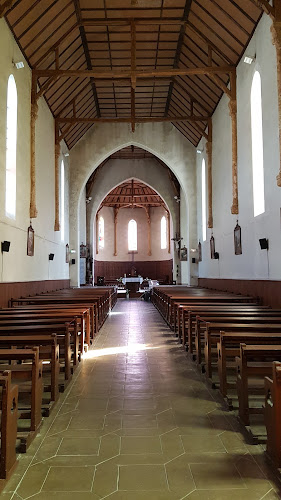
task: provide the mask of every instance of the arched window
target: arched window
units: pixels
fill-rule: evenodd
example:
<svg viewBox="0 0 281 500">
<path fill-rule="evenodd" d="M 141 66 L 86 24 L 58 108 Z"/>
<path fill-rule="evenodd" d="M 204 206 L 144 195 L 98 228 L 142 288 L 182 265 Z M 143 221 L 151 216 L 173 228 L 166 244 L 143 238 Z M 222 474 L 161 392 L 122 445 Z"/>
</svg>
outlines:
<svg viewBox="0 0 281 500">
<path fill-rule="evenodd" d="M 99 248 L 104 248 L 104 219 L 101 215 L 99 218 L 98 234 L 99 242 Z"/>
<path fill-rule="evenodd" d="M 166 249 L 167 247 L 167 220 L 165 216 L 164 215 L 161 219 L 161 249 Z"/>
<path fill-rule="evenodd" d="M 131 251 L 137 251 L 137 225 L 136 221 L 132 219 L 132 220 L 129 221 L 128 226 L 128 250 Z"/>
<path fill-rule="evenodd" d="M 251 126 L 252 148 L 252 158 L 253 180 L 254 217 L 265 211 L 264 186 L 264 176 L 263 153 L 263 137 L 262 114 L 261 78 L 259 72 L 255 71 L 252 82 L 251 93 Z"/>
<path fill-rule="evenodd" d="M 61 172 L 60 178 L 61 182 L 60 197 L 60 209 L 61 215 L 60 213 L 61 227 L 61 240 L 63 241 L 65 237 L 65 176 L 64 163 L 62 159 L 61 166 Z"/>
<path fill-rule="evenodd" d="M 206 241 L 207 234 L 206 217 L 206 168 L 205 159 L 203 159 L 202 162 L 202 235 L 203 241 Z"/>
<path fill-rule="evenodd" d="M 7 114 L 6 137 L 6 189 L 5 210 L 7 217 L 16 218 L 16 160 L 17 138 L 17 90 L 15 80 L 13 75 L 10 75 L 8 80 L 7 101 Z"/>
</svg>

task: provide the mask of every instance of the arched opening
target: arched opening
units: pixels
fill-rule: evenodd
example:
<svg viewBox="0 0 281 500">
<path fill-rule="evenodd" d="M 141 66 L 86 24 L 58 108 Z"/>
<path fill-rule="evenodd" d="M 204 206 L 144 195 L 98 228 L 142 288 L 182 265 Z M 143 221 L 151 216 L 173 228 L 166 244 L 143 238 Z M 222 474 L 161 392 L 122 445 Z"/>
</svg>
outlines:
<svg viewBox="0 0 281 500">
<path fill-rule="evenodd" d="M 137 222 L 133 219 L 131 219 L 128 224 L 128 250 L 131 251 L 137 251 L 137 239 L 138 241 L 137 234 Z"/>
</svg>

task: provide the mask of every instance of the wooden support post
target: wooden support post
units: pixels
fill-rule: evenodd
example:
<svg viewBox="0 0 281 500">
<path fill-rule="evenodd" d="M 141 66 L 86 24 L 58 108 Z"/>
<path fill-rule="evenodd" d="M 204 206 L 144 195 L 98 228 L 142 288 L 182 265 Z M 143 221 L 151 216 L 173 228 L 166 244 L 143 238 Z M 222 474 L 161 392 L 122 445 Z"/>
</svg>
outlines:
<svg viewBox="0 0 281 500">
<path fill-rule="evenodd" d="M 57 121 L 55 121 L 55 220 L 54 231 L 60 231 L 60 215 L 59 211 L 60 207 L 59 192 L 59 164 L 60 148 L 59 131 L 59 127 Z"/>
<path fill-rule="evenodd" d="M 117 256 L 117 231 L 118 213 L 119 209 L 115 207 L 114 208 L 114 256 Z"/>
<path fill-rule="evenodd" d="M 168 210 L 167 212 L 167 219 L 168 235 L 168 243 L 167 241 L 168 245 L 168 253 L 171 253 L 171 239 L 170 235 L 171 237 L 170 222 L 170 214 Z"/>
<path fill-rule="evenodd" d="M 275 8 L 276 16 L 271 27 L 272 39 L 274 44 L 276 48 L 277 68 L 277 82 L 278 100 L 279 122 L 279 149 L 280 159 L 279 172 L 276 178 L 278 187 L 281 187 L 281 9 L 280 2 L 276 1 L 276 6 Z"/>
<path fill-rule="evenodd" d="M 150 256 L 152 255 L 151 248 L 151 219 L 150 212 L 150 208 L 149 206 L 145 208 L 147 217 L 148 227 L 148 255 Z"/>
<path fill-rule="evenodd" d="M 238 160 L 237 137 L 237 110 L 236 87 L 236 72 L 233 71 L 230 76 L 231 92 L 231 97 L 229 103 L 229 108 L 232 124 L 232 188 L 233 200 L 231 210 L 232 214 L 239 214 L 238 197 L 238 177 L 237 166 Z"/>
<path fill-rule="evenodd" d="M 99 220 L 98 213 L 97 211 L 96 218 L 96 254 L 100 253 L 99 252 L 99 230 L 98 226 Z"/>
<path fill-rule="evenodd" d="M 34 74 L 32 71 L 31 103 L 31 118 L 30 125 L 31 129 L 30 146 L 30 218 L 37 218 L 36 199 L 36 180 L 35 157 L 35 136 L 36 122 L 38 114 L 38 106 L 36 97 L 37 89 L 37 78 Z"/>
<path fill-rule="evenodd" d="M 132 21 L 131 24 L 131 72 L 132 76 L 131 81 L 131 129 L 134 134 L 135 131 L 135 96 L 136 82 L 136 78 L 133 76 L 136 69 L 136 27 L 134 21 Z"/>
<path fill-rule="evenodd" d="M 209 118 L 208 123 L 208 140 L 206 144 L 206 148 L 208 161 L 208 228 L 213 228 L 213 213 L 212 192 L 212 118 Z"/>
</svg>

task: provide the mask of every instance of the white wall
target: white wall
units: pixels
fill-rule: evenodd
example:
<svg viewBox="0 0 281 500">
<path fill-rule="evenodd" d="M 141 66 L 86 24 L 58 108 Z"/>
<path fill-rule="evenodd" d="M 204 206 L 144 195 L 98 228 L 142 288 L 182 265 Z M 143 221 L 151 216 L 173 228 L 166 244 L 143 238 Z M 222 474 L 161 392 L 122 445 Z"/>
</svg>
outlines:
<svg viewBox="0 0 281 500">
<path fill-rule="evenodd" d="M 95 254 L 95 259 L 102 261 L 119 261 L 123 262 L 132 260 L 132 254 L 128 252 L 128 222 L 132 219 L 136 220 L 138 232 L 138 249 L 134 256 L 134 261 L 153 261 L 168 260 L 172 258 L 172 254 L 168 253 L 168 249 L 161 249 L 161 243 L 160 234 L 161 236 L 160 226 L 161 218 L 167 214 L 162 207 L 151 208 L 150 214 L 151 220 L 151 256 L 148 255 L 148 227 L 147 218 L 145 210 L 141 208 L 129 209 L 121 209 L 118 214 L 117 231 L 117 256 L 114 256 L 114 213 L 113 208 L 107 207 L 103 207 L 98 214 L 104 218 L 105 226 L 105 244 L 104 248 L 99 248 L 98 254 Z"/>
<path fill-rule="evenodd" d="M 277 86 L 276 63 L 276 52 L 271 40 L 270 28 L 271 22 L 268 16 L 264 15 L 246 51 L 247 54 L 256 55 L 256 61 L 250 66 L 241 61 L 237 69 L 238 138 L 238 177 L 239 199 L 239 216 L 231 215 L 230 209 L 232 202 L 231 148 L 231 122 L 228 110 L 228 97 L 223 97 L 213 117 L 213 197 L 214 233 L 216 249 L 219 253 L 219 260 L 211 260 L 209 242 L 212 230 L 207 231 L 207 242 L 202 243 L 201 182 L 201 164 L 203 156 L 207 163 L 206 152 L 197 155 L 197 189 L 198 235 L 202 245 L 203 260 L 199 265 L 200 277 L 248 279 L 281 279 L 281 267 L 280 263 L 281 247 L 280 213 L 281 199 L 281 191 L 276 184 L 276 178 L 279 168 Z M 254 218 L 253 207 L 250 97 L 252 80 L 255 69 L 260 70 L 262 85 L 265 194 L 265 213 Z M 234 255 L 233 231 L 238 218 L 242 231 L 242 255 Z M 269 252 L 260 249 L 259 238 L 269 238 Z M 200 143 L 201 149 L 205 141 Z M 269 260 L 269 273 L 268 266 L 267 256 Z"/>
<path fill-rule="evenodd" d="M 69 184 L 68 161 L 64 157 L 65 169 L 65 241 L 61 242 L 61 232 L 54 232 L 55 205 L 54 200 L 54 120 L 43 98 L 39 99 L 39 111 L 36 126 L 36 193 L 38 216 L 32 223 L 35 233 L 35 257 L 27 257 L 27 229 L 30 223 L 29 215 L 30 193 L 30 106 L 31 72 L 26 62 L 24 69 L 16 70 L 11 60 L 24 60 L 14 39 L 4 20 L 0 18 L 0 164 L 0 241 L 7 240 L 11 242 L 10 253 L 0 254 L 0 281 L 26 281 L 56 279 L 65 279 L 69 277 L 69 265 L 65 263 L 65 246 L 69 238 Z M 18 101 L 17 158 L 17 194 L 16 217 L 15 221 L 5 216 L 6 122 L 7 82 L 10 74 L 14 75 L 17 87 Z M 55 257 L 53 261 L 48 260 L 49 253 L 54 253 Z M 61 152 L 66 152 L 66 148 L 63 143 Z"/>
</svg>

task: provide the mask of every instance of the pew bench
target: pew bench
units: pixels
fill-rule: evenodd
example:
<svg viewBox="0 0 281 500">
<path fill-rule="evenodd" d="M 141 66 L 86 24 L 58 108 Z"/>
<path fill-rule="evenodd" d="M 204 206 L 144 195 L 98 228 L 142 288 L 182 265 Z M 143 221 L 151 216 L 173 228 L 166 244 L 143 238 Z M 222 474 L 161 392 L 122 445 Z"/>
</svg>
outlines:
<svg viewBox="0 0 281 500">
<path fill-rule="evenodd" d="M 0 370 L 3 371 L 7 370 L 11 371 L 12 381 L 18 383 L 18 426 L 17 437 L 20 441 L 19 452 L 25 452 L 37 433 L 42 421 L 43 374 L 43 363 L 39 358 L 39 347 L 34 347 L 31 349 L 0 349 Z"/>
<path fill-rule="evenodd" d="M 276 468 L 281 468 L 281 421 L 280 417 L 281 413 L 281 363 L 276 361 L 272 363 L 272 372 L 269 377 L 265 377 L 265 388 L 264 386 L 265 394 L 265 408 L 264 412 L 267 435 L 267 440 L 266 453 Z"/>
<path fill-rule="evenodd" d="M 0 380 L 1 418 L 1 438 L 0 461 L 0 490 L 6 485 L 4 480 L 9 479 L 16 465 L 16 446 L 17 432 L 18 410 L 18 386 L 12 384 L 11 371 L 5 370 L 0 372 Z"/>
<path fill-rule="evenodd" d="M 272 374 L 272 361 L 281 361 L 281 345 L 251 345 L 241 344 L 239 357 L 236 357 L 237 377 L 237 388 L 239 407 L 239 420 L 246 426 L 250 426 L 250 415 L 255 415 L 264 414 L 264 377 Z M 262 398 L 255 398 L 253 402 L 249 397 L 254 396 L 262 395 Z"/>
</svg>

